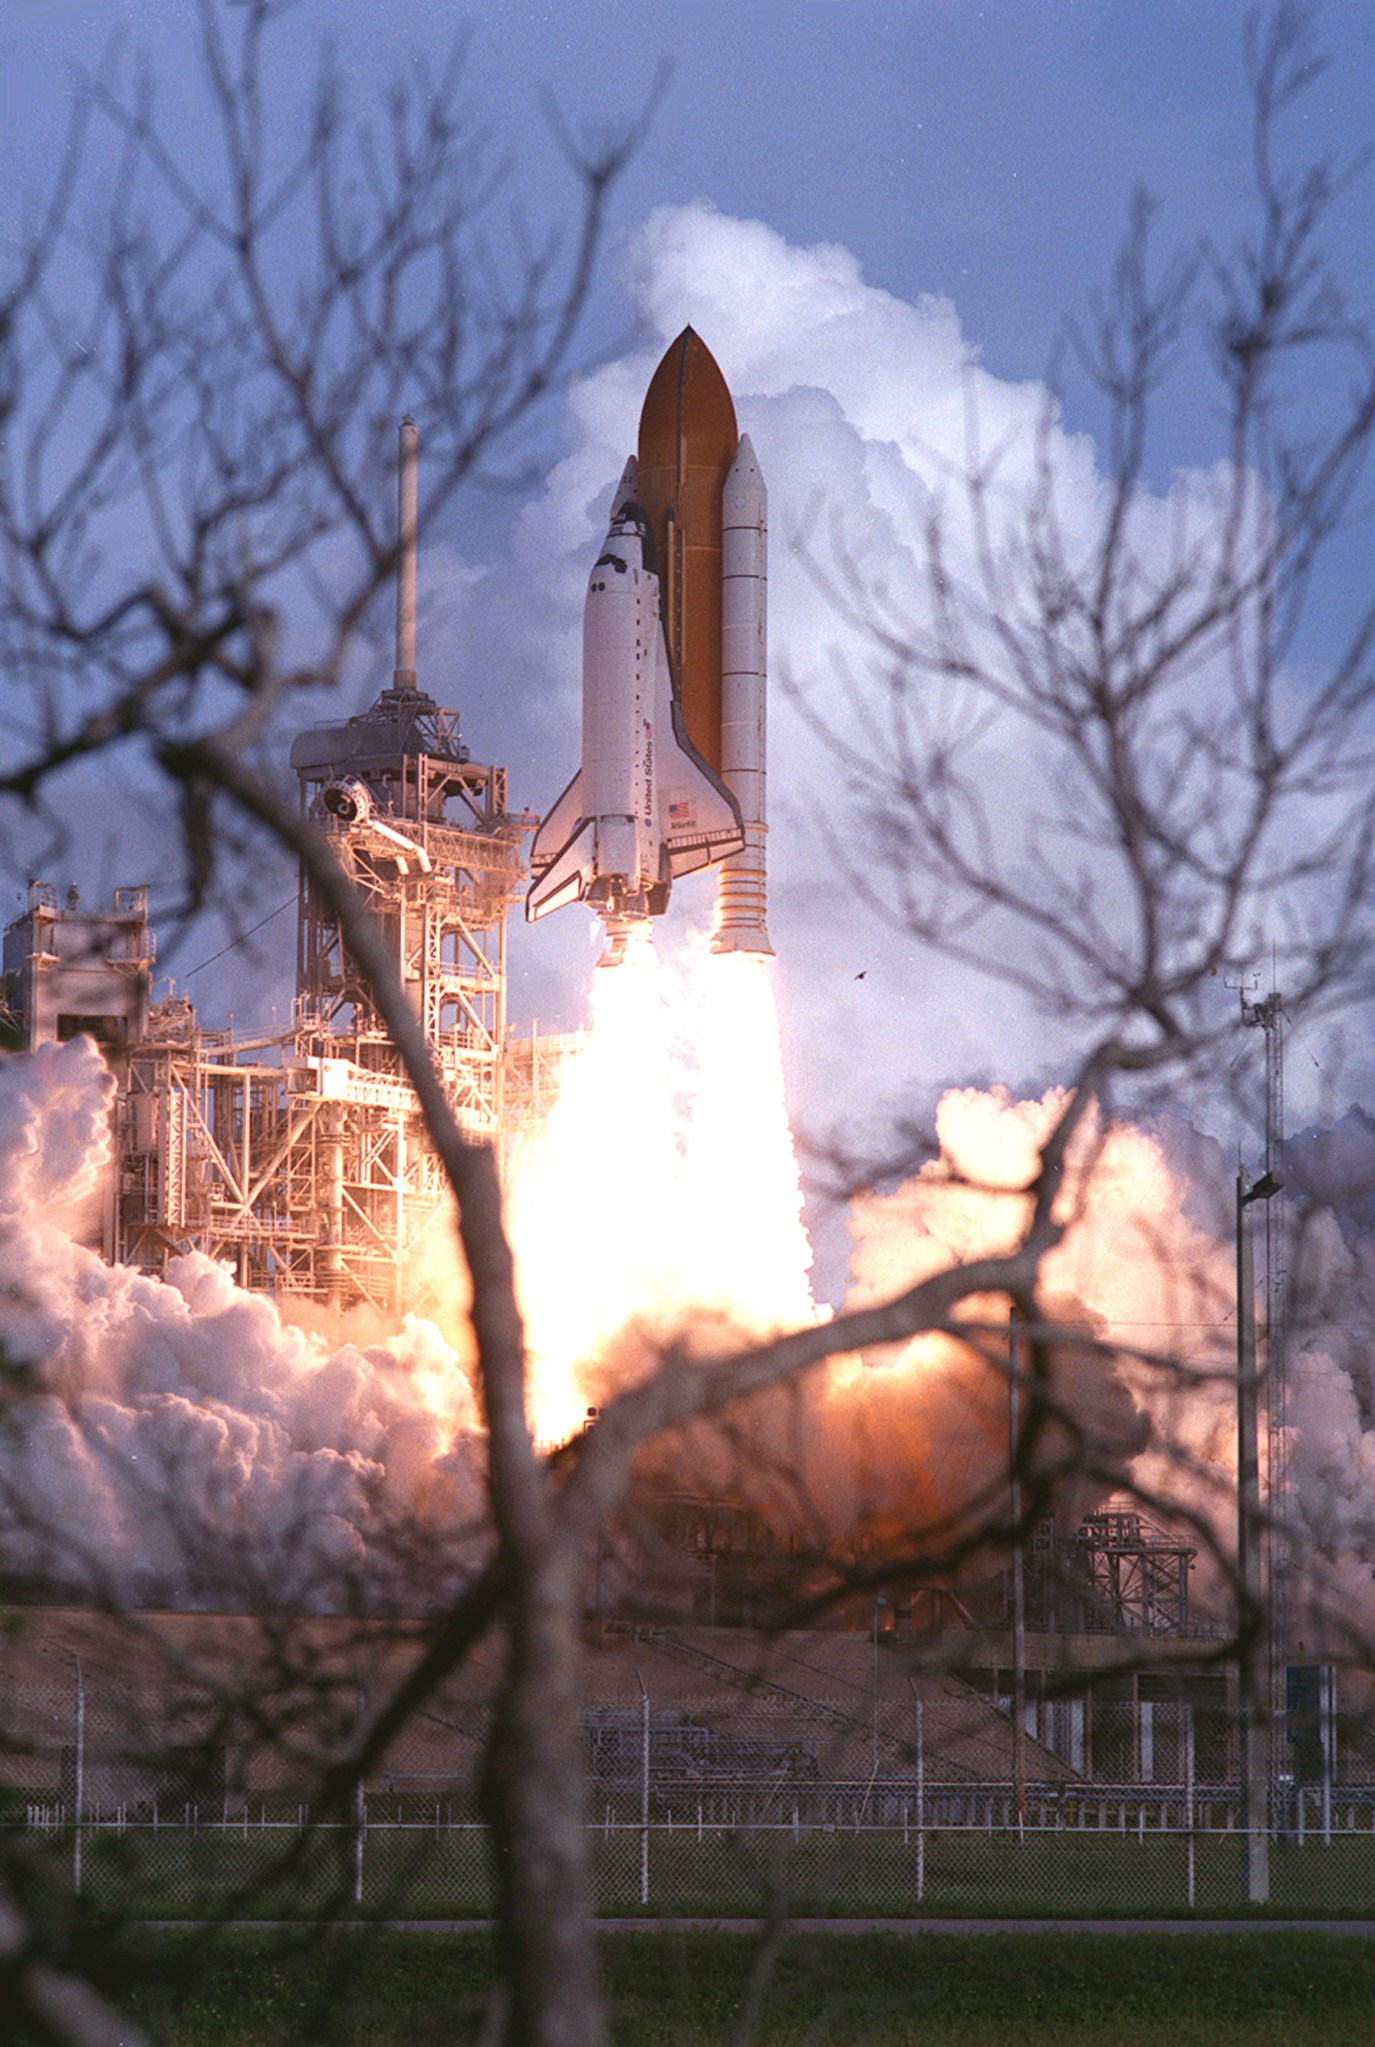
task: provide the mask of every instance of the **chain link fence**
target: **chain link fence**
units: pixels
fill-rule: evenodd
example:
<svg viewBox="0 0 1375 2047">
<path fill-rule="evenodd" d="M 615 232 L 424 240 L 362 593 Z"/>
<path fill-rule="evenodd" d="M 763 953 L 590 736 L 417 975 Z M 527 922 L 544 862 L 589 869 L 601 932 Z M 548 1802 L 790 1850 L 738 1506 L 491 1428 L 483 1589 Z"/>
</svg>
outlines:
<svg viewBox="0 0 1375 2047">
<path fill-rule="evenodd" d="M 1237 1771 L 1239 1728 L 1214 1709 L 1204 1728 L 1188 1700 L 1138 1699 L 1130 1728 L 1125 1701 L 1103 1701 L 1090 1731 L 1099 1762 L 1132 1764 L 1131 1781 L 1062 1764 L 1038 1738 L 1049 1722 L 1088 1764 L 1085 1713 L 1029 1708 L 1024 1775 L 979 1773 L 980 1745 L 951 1736 L 950 1681 L 931 1681 L 861 1707 L 784 1696 L 657 1703 L 651 1693 L 587 1707 L 588 1842 L 599 1909 L 609 1915 L 745 1916 L 782 1908 L 797 1913 L 902 1918 L 916 1913 L 1102 1915 L 1231 1912 L 1248 1903 L 1296 1914 L 1360 1916 L 1375 1909 L 1375 1778 L 1358 1744 L 1342 1748 L 1330 1713 L 1304 1748 L 1289 1740 L 1300 1767 L 1271 1775 L 1262 1804 L 1267 1896 L 1256 1897 L 1256 1848 Z M 346 1807 L 312 1804 L 287 1782 L 252 1781 L 228 1744 L 211 1739 L 139 1741 L 126 1707 L 77 1676 L 70 1688 L 9 1698 L 3 1823 L 57 1863 L 94 1912 L 154 1919 L 380 1917 L 464 1919 L 488 1914 L 494 1843 L 478 1812 L 474 1777 L 483 1731 L 481 1707 L 441 1725 L 455 1767 L 446 1775 L 398 1769 L 351 1792 Z M 1002 1734 L 1010 1732 L 996 1701 L 973 1701 Z"/>
</svg>

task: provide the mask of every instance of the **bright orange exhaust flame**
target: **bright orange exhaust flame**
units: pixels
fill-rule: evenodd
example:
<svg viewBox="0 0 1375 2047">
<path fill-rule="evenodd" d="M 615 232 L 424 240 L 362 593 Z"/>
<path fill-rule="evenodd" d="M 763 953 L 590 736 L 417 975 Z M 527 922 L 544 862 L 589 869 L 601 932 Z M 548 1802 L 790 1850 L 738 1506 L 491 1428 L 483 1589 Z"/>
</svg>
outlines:
<svg viewBox="0 0 1375 2047">
<path fill-rule="evenodd" d="M 683 1331 L 693 1311 L 720 1311 L 745 1333 L 762 1334 L 815 1319 L 798 1173 L 786 1114 L 778 1029 L 769 964 L 765 959 L 697 953 L 681 972 L 660 961 L 648 935 L 632 938 L 621 963 L 595 972 L 588 1035 L 561 1072 L 558 1098 L 544 1126 L 523 1145 L 511 1165 L 509 1211 L 530 1355 L 530 1418 L 540 1441 L 562 1441 L 582 1423 L 592 1384 L 589 1370 L 618 1331 L 635 1324 L 652 1340 Z"/>
</svg>

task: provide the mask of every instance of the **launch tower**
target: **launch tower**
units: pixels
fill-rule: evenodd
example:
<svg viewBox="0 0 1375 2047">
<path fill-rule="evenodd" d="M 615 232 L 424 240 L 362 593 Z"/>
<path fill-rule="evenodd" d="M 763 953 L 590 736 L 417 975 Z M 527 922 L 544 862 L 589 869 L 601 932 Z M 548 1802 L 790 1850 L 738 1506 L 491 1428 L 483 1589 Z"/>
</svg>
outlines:
<svg viewBox="0 0 1375 2047">
<path fill-rule="evenodd" d="M 497 1142 L 501 1134 L 505 1031 L 505 918 L 524 881 L 520 844 L 530 821 L 507 814 L 505 770 L 472 763 L 460 740 L 458 719 L 411 686 L 389 689 L 361 716 L 301 733 L 290 751 L 306 813 L 323 830 L 377 918 L 440 1068 L 459 1124 L 475 1139 Z M 288 1086 L 297 1114 L 312 1104 L 316 1161 L 301 1183 L 313 1181 L 319 1224 L 301 1280 L 318 1297 L 364 1296 L 391 1307 L 401 1271 L 414 1271 L 424 1238 L 445 1211 L 440 1172 L 390 1035 L 348 953 L 337 920 L 303 877 L 299 903 L 296 1029 L 287 1062 Z"/>
<path fill-rule="evenodd" d="M 254 1039 L 206 1029 L 185 997 L 150 1000 L 146 890 L 121 891 L 112 913 L 60 910 L 53 890 L 36 884 L 28 912 L 6 933 L 6 988 L 20 1040 L 30 1046 L 85 1030 L 117 1066 L 116 1183 L 105 1230 L 105 1254 L 155 1273 L 191 1249 L 230 1264 L 241 1286 L 340 1305 L 366 1301 L 390 1316 L 424 1297 L 427 1244 L 440 1248 L 449 1206 L 440 1171 L 396 1051 L 330 912 L 303 875 L 299 886 L 296 990 L 291 1030 Z M 416 685 L 416 433 L 409 421 L 401 427 L 396 668 L 391 683 L 363 713 L 302 731 L 290 748 L 303 814 L 322 832 L 374 911 L 444 1078 L 459 1125 L 475 1139 L 499 1141 L 509 1117 L 505 1083 L 510 1068 L 516 1108 L 538 1094 L 539 1062 L 506 1044 L 506 915 L 525 884 L 522 841 L 536 820 L 507 810 L 506 770 L 471 761 L 457 719 Z"/>
</svg>

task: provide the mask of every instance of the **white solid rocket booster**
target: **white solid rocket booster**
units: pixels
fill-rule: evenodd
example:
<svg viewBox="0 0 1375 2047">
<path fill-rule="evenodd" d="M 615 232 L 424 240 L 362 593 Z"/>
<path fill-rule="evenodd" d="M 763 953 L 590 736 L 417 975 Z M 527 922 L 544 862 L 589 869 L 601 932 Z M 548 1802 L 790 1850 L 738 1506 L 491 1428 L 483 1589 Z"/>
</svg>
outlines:
<svg viewBox="0 0 1375 2047">
<path fill-rule="evenodd" d="M 742 436 L 723 489 L 721 775 L 739 805 L 745 844 L 722 863 L 718 884 L 718 905 L 713 951 L 772 954 L 766 920 L 767 492 L 748 435 Z"/>
</svg>

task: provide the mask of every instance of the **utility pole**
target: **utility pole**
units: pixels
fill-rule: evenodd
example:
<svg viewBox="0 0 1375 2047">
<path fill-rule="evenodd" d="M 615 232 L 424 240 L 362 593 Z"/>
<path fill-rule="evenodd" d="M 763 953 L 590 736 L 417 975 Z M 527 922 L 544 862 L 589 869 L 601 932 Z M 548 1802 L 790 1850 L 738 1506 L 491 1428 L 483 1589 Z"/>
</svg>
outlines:
<svg viewBox="0 0 1375 2047">
<path fill-rule="evenodd" d="M 1256 1352 L 1254 1255 L 1250 1205 L 1268 1202 L 1279 1189 L 1279 1181 L 1267 1170 L 1251 1185 L 1239 1166 L 1236 1183 L 1237 1441 L 1237 1611 L 1239 1747 L 1243 1895 L 1247 1903 L 1269 1902 L 1268 1810 L 1269 1766 L 1268 1608 L 1265 1601 L 1262 1513 L 1259 1462 L 1259 1393 Z"/>
<path fill-rule="evenodd" d="M 1013 1806 L 1019 1839 L 1023 1837 L 1025 1818 L 1025 1707 L 1026 1698 L 1024 1557 L 1021 1528 L 1022 1502 L 1018 1467 L 1020 1350 L 1018 1338 L 1018 1311 L 1014 1302 L 1009 1320 L 1009 1509 L 1012 1533 L 1011 1560 L 1013 1685 L 1012 1716 Z"/>
<path fill-rule="evenodd" d="M 1265 1308 L 1264 1341 L 1266 1519 L 1264 1541 L 1269 1610 L 1269 1648 L 1268 1671 L 1274 1744 L 1271 1767 L 1277 1776 L 1284 1762 L 1288 1649 L 1288 1454 L 1287 1283 L 1282 1169 L 1285 1120 L 1283 998 L 1275 988 L 1265 997 L 1251 1002 L 1240 992 L 1241 1025 L 1263 1031 L 1265 1056 L 1265 1143 L 1263 1172 L 1273 1183 L 1273 1195 L 1265 1198 L 1263 1251 Z"/>
</svg>

